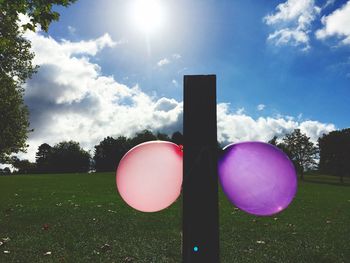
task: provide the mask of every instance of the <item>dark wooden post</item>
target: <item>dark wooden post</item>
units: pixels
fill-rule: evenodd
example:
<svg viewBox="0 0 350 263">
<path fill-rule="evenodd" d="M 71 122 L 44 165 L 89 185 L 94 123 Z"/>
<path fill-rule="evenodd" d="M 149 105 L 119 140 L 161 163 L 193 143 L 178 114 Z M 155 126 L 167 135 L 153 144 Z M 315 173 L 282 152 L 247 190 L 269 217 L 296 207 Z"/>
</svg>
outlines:
<svg viewBox="0 0 350 263">
<path fill-rule="evenodd" d="M 183 263 L 202 263 L 206 262 L 215 263 L 219 263 L 219 238 L 218 215 L 218 187 L 217 164 L 217 146 L 216 101 L 216 75 L 209 75 L 205 76 L 184 76 L 184 169 L 183 192 Z"/>
</svg>

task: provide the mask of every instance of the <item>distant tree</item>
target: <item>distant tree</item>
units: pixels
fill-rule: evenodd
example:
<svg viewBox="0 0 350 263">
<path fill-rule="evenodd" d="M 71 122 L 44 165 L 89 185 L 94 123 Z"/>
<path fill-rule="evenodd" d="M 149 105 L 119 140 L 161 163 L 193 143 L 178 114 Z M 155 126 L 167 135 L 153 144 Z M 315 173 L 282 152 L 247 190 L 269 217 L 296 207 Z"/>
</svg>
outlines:
<svg viewBox="0 0 350 263">
<path fill-rule="evenodd" d="M 51 165 L 52 159 L 52 154 L 53 150 L 51 146 L 49 144 L 45 143 L 39 146 L 36 154 L 36 158 L 37 170 L 39 173 L 46 173 L 51 172 L 52 164 Z"/>
<path fill-rule="evenodd" d="M 328 134 L 321 137 L 318 141 L 320 152 L 320 158 L 319 167 L 320 171 L 334 175 L 340 177 L 340 181 L 343 182 L 343 176 L 350 176 L 350 129 L 342 129 L 344 130 L 333 131 Z"/>
<path fill-rule="evenodd" d="M 295 129 L 291 134 L 287 134 L 283 139 L 282 143 L 278 145 L 290 158 L 293 162 L 300 175 L 300 179 L 303 180 L 304 178 L 304 172 L 315 167 L 316 163 L 315 159 L 317 158 L 318 148 L 309 140 L 311 139 L 301 132 L 300 129 Z"/>
<path fill-rule="evenodd" d="M 129 140 L 124 136 L 120 136 L 116 139 L 111 137 L 107 137 L 97 145 L 95 147 L 94 155 L 93 159 L 94 159 L 95 170 L 98 172 L 115 171 L 121 159 L 130 148 Z"/>
<path fill-rule="evenodd" d="M 0 168 L 0 175 L 7 175 L 11 174 L 11 170 L 7 167 L 6 167 L 3 169 Z"/>
<path fill-rule="evenodd" d="M 158 140 L 167 141 L 171 141 L 171 140 L 167 134 L 162 133 L 158 132 L 156 136 Z"/>
<path fill-rule="evenodd" d="M 131 148 L 136 146 L 136 145 L 140 144 L 144 142 L 156 140 L 158 139 L 156 135 L 154 135 L 151 131 L 147 130 L 144 130 L 136 134 L 133 138 L 129 139 L 129 141 Z"/>
<path fill-rule="evenodd" d="M 13 167 L 17 170 L 17 173 L 24 174 L 35 173 L 36 171 L 36 164 L 31 162 L 30 161 L 25 159 L 26 160 L 21 160 L 16 157 L 12 157 L 12 163 Z"/>
<path fill-rule="evenodd" d="M 88 172 L 90 168 L 90 160 L 91 158 L 89 153 L 81 148 L 79 142 L 69 141 L 65 141 L 55 145 L 52 149 L 52 159 L 50 162 L 50 171 L 60 173 L 79 172 Z"/>
<path fill-rule="evenodd" d="M 268 143 L 275 146 L 278 146 L 278 142 L 277 141 L 278 137 L 276 136 L 275 136 L 270 140 L 269 139 Z"/>
<path fill-rule="evenodd" d="M 183 136 L 181 132 L 177 131 L 178 132 L 174 132 L 171 137 L 171 141 L 176 144 L 181 145 L 183 145 Z"/>
</svg>

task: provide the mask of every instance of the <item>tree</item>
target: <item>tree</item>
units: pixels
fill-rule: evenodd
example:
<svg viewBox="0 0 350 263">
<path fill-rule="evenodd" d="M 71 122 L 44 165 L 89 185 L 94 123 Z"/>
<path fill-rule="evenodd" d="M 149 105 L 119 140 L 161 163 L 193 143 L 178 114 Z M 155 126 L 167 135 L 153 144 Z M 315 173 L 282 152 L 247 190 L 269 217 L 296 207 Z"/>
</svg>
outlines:
<svg viewBox="0 0 350 263">
<path fill-rule="evenodd" d="M 120 161 L 125 154 L 130 148 L 129 140 L 124 136 L 120 136 L 116 139 L 111 137 L 107 137 L 97 145 L 95 147 L 94 158 L 93 156 L 95 168 L 97 172 L 115 171 Z"/>
<path fill-rule="evenodd" d="M 178 132 L 175 132 L 172 134 L 171 141 L 176 144 L 181 145 L 183 145 L 183 136 L 181 132 L 177 131 Z"/>
<path fill-rule="evenodd" d="M 0 121 L 0 163 L 9 163 L 10 159 L 9 156 L 13 153 L 18 153 L 19 151 L 23 151 L 27 147 L 26 142 L 29 123 L 27 117 L 29 112 L 23 102 L 22 94 L 17 91 L 13 86 L 13 83 L 7 78 L 0 78 Z"/>
<path fill-rule="evenodd" d="M 340 177 L 340 181 L 343 182 L 343 177 L 350 175 L 350 128 L 331 132 L 330 133 L 321 137 L 318 141 L 320 152 L 320 156 L 319 169 L 323 172 Z"/>
<path fill-rule="evenodd" d="M 55 145 L 52 149 L 52 155 L 50 163 L 50 170 L 54 172 L 60 173 L 79 172 L 88 172 L 90 168 L 90 160 L 91 158 L 89 153 L 81 148 L 79 142 L 69 141 L 65 141 Z"/>
<path fill-rule="evenodd" d="M 304 178 L 304 172 L 309 169 L 315 167 L 316 163 L 315 159 L 316 159 L 318 151 L 317 147 L 311 142 L 309 137 L 301 133 L 300 129 L 295 129 L 291 134 L 287 134 L 283 139 L 283 143 L 278 145 L 289 157 L 293 162 L 300 175 L 300 179 L 303 180 Z"/>
<path fill-rule="evenodd" d="M 36 171 L 36 164 L 31 162 L 30 161 L 25 159 L 26 160 L 21 160 L 16 157 L 12 157 L 12 163 L 13 167 L 17 170 L 17 173 L 24 174 L 35 173 Z"/>
<path fill-rule="evenodd" d="M 171 141 L 171 140 L 167 134 L 162 133 L 158 132 L 156 136 L 157 140 L 167 141 Z"/>
<path fill-rule="evenodd" d="M 59 19 L 59 14 L 53 10 L 54 5 L 68 6 L 77 0 L 48 0 L 44 1 L 40 0 L 0 0 L 0 93 L 0 115 L 1 119 L 0 130 L 0 162 L 5 163 L 10 161 L 9 154 L 24 151 L 27 146 L 25 143 L 29 131 L 28 111 L 23 101 L 23 91 L 22 84 L 35 73 L 37 67 L 32 64 L 34 55 L 30 50 L 31 44 L 23 35 L 26 29 L 34 31 L 38 23 L 46 32 L 51 22 Z M 18 26 L 19 14 L 27 14 L 31 21 L 22 26 Z"/>
<path fill-rule="evenodd" d="M 269 139 L 268 143 L 275 146 L 278 146 L 278 142 L 277 141 L 278 137 L 276 136 L 275 136 L 270 140 Z"/>
<path fill-rule="evenodd" d="M 3 169 L 0 168 L 0 175 L 7 175 L 11 174 L 11 170 L 7 167 L 6 167 Z"/>
<path fill-rule="evenodd" d="M 156 140 L 158 139 L 151 131 L 147 130 L 144 130 L 136 134 L 133 138 L 129 139 L 130 144 L 131 148 L 136 146 L 136 145 L 140 144 L 144 142 Z"/>
<path fill-rule="evenodd" d="M 36 154 L 36 158 L 37 170 L 39 173 L 45 173 L 51 172 L 52 165 L 51 164 L 52 160 L 52 156 L 53 150 L 51 146 L 49 144 L 45 143 L 39 146 Z"/>
</svg>

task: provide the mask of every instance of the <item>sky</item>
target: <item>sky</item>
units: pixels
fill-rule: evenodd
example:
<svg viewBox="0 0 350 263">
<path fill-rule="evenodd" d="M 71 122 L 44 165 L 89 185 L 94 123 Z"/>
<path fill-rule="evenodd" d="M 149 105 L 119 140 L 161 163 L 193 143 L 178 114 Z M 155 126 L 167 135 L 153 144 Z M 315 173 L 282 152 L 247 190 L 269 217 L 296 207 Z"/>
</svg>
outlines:
<svg viewBox="0 0 350 263">
<path fill-rule="evenodd" d="M 52 145 L 64 140 L 74 140 L 80 142 L 83 148 L 93 153 L 94 146 L 107 136 L 131 136 L 144 129 L 170 134 L 182 128 L 182 108 L 183 76 L 194 74 L 217 74 L 218 138 L 222 144 L 251 140 L 267 141 L 275 135 L 280 137 L 298 127 L 316 143 L 317 138 L 333 130 L 349 127 L 350 87 L 350 0 L 289 0 L 285 1 L 221 0 L 80 0 L 68 8 L 55 8 L 61 15 L 59 22 L 52 23 L 48 32 L 26 32 L 25 36 L 32 42 L 32 50 L 36 55 L 33 62 L 41 68 L 25 85 L 25 103 L 29 106 L 32 132 L 28 138 L 29 150 L 23 157 L 34 161 L 37 147 L 44 142 Z"/>
</svg>

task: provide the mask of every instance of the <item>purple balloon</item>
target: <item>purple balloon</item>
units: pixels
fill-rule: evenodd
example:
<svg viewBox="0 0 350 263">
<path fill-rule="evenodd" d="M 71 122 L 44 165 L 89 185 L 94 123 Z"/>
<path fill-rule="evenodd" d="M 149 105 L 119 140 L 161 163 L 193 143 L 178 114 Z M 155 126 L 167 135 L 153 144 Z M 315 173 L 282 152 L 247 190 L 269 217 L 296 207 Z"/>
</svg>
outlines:
<svg viewBox="0 0 350 263">
<path fill-rule="evenodd" d="M 269 216 L 280 212 L 290 204 L 296 194 L 297 186 L 297 178 L 295 169 L 293 164 L 285 153 L 271 144 L 259 142 L 243 142 L 225 146 L 223 154 L 219 161 L 219 177 L 223 190 L 230 201 L 236 206 L 247 213 L 262 216 Z"/>
</svg>

